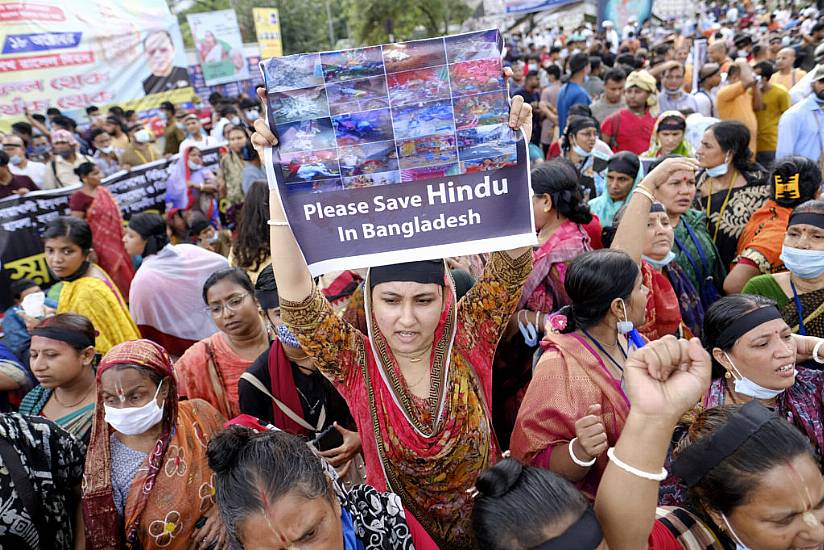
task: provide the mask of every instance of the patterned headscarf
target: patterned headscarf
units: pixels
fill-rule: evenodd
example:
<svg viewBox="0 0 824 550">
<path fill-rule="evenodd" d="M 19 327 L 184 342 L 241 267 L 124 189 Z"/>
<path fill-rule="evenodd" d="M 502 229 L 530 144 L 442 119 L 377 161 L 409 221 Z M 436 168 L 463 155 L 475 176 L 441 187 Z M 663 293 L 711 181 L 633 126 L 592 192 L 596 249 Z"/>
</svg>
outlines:
<svg viewBox="0 0 824 550">
<path fill-rule="evenodd" d="M 647 105 L 654 116 L 657 112 L 658 102 L 658 91 L 655 78 L 648 72 L 644 69 L 630 72 L 626 80 L 625 89 L 636 87 L 649 93 L 647 100 Z"/>
<path fill-rule="evenodd" d="M 59 142 L 66 142 L 72 145 L 77 145 L 77 142 L 74 136 L 68 130 L 62 129 L 56 129 L 51 134 L 51 140 L 53 144 Z"/>
<path fill-rule="evenodd" d="M 82 499 L 88 547 L 98 550 L 118 550 L 124 547 L 130 550 L 139 548 L 138 527 L 156 478 L 162 467 L 173 429 L 177 421 L 178 393 L 171 360 L 164 348 L 149 340 L 135 340 L 116 345 L 104 356 L 97 370 L 97 382 L 98 390 L 95 414 L 86 461 Z M 110 368 L 118 365 L 147 368 L 161 376 L 165 381 L 167 388 L 160 434 L 148 459 L 148 473 L 136 506 L 138 511 L 132 524 L 125 526 L 125 544 L 121 539 L 120 520 L 114 504 L 111 474 L 112 470 L 110 447 L 110 428 L 105 420 L 102 396 L 99 390 L 102 374 Z"/>
</svg>

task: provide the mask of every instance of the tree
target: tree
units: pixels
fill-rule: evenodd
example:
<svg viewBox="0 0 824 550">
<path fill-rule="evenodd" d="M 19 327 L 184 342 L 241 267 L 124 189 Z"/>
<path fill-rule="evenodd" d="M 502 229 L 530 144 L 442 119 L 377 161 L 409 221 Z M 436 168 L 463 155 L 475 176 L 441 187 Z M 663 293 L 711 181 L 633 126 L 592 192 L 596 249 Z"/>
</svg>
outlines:
<svg viewBox="0 0 824 550">
<path fill-rule="evenodd" d="M 377 44 L 387 42 L 392 38 L 400 40 L 438 36 L 448 34 L 450 25 L 462 24 L 473 12 L 464 0 L 350 0 L 348 6 L 349 20 L 355 41 L 362 44 Z"/>
</svg>

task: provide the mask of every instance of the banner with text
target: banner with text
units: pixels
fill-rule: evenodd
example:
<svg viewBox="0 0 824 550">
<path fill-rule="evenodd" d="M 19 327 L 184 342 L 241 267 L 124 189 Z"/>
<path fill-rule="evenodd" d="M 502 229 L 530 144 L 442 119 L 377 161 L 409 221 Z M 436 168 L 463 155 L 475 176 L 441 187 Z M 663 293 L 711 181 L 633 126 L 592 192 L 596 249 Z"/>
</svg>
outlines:
<svg viewBox="0 0 824 550">
<path fill-rule="evenodd" d="M 501 64 L 502 38 L 496 29 L 467 34 L 348 50 L 296 55 L 262 61 L 270 126 L 279 139 L 278 149 L 267 152 L 266 165 L 270 185 L 276 185 L 288 220 L 313 275 L 330 271 L 499 250 L 535 244 L 527 151 L 522 132 L 508 127 L 509 101 Z"/>
<path fill-rule="evenodd" d="M 53 280 L 45 262 L 41 235 L 50 221 L 59 216 L 69 214 L 69 197 L 82 186 L 78 184 L 64 189 L 36 191 L 23 196 L 14 196 L 0 201 L 0 296 L 0 307 L 7 308 L 11 302 L 8 293 L 10 281 L 28 277 L 42 285 L 49 285 Z M 103 184 L 112 194 L 120 206 L 124 219 L 128 220 L 134 214 L 145 211 L 165 212 L 166 184 L 170 171 L 177 161 L 177 156 L 168 160 L 162 160 L 136 167 L 129 172 L 121 171 L 103 180 Z M 211 168 L 218 164 L 220 156 L 218 147 L 203 150 L 204 165 Z"/>
<path fill-rule="evenodd" d="M 263 58 L 278 57 L 283 55 L 282 42 L 279 14 L 278 8 L 253 8 L 253 18 L 255 23 L 256 35 L 260 50 L 260 56 Z"/>
<path fill-rule="evenodd" d="M 141 104 L 157 105 L 180 89 L 190 87 L 183 44 L 176 19 L 171 14 L 165 0 L 145 0 L 138 2 L 127 0 L 40 0 L 36 3 L 0 0 L 0 35 L 2 42 L 0 53 L 0 130 L 7 129 L 14 122 L 23 118 L 25 109 L 41 113 L 52 106 L 83 121 L 85 107 L 93 104 L 101 106 L 117 101 L 142 100 Z"/>
<path fill-rule="evenodd" d="M 241 36 L 234 10 L 222 10 L 213 12 L 200 13 L 187 15 L 197 55 L 206 85 L 212 85 L 249 79 L 249 73 L 245 61 Z"/>
</svg>

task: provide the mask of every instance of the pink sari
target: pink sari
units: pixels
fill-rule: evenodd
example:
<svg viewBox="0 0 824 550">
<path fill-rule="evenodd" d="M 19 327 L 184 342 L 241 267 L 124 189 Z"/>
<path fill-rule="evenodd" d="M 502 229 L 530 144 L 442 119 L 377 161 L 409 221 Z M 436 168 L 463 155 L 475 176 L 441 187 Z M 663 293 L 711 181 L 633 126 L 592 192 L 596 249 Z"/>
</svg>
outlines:
<svg viewBox="0 0 824 550">
<path fill-rule="evenodd" d="M 98 258 L 98 264 L 112 279 L 122 296 L 129 296 L 130 285 L 135 273 L 131 259 L 126 251 L 122 240 L 123 236 L 123 221 L 119 206 L 109 191 L 102 185 L 96 188 L 95 192 L 96 196 L 86 212 L 86 220 L 92 230 L 93 246 Z"/>
</svg>

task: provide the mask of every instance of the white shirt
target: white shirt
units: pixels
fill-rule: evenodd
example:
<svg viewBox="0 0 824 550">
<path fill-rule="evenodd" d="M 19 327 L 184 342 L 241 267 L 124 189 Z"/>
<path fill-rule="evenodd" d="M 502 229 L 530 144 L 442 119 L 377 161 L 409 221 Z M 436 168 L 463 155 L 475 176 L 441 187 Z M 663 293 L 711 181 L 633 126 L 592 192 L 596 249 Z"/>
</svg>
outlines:
<svg viewBox="0 0 824 550">
<path fill-rule="evenodd" d="M 792 103 L 795 104 L 802 101 L 812 93 L 812 77 L 819 65 L 810 71 L 790 89 L 790 94 Z"/>
<path fill-rule="evenodd" d="M 695 99 L 698 108 L 698 112 L 705 117 L 710 117 L 717 116 L 714 106 L 715 102 L 715 89 L 708 91 L 702 89 L 694 92 L 691 94 Z"/>
<path fill-rule="evenodd" d="M 18 166 L 11 163 L 8 166 L 12 174 L 28 176 L 38 187 L 42 187 L 47 167 L 42 163 L 28 160 L 24 169 L 22 169 Z"/>
<path fill-rule="evenodd" d="M 200 149 L 209 148 L 220 144 L 215 142 L 208 136 L 202 136 L 202 139 L 198 140 L 195 140 L 190 137 L 185 139 L 180 145 L 179 152 L 183 152 L 190 147 L 194 146 Z"/>
</svg>

